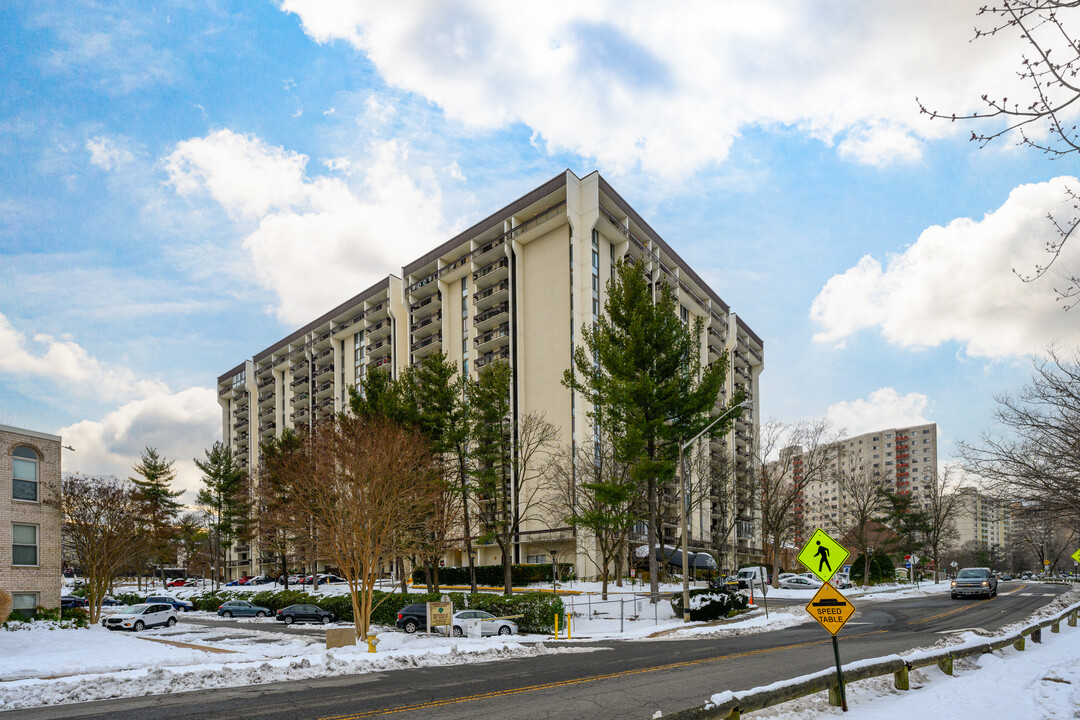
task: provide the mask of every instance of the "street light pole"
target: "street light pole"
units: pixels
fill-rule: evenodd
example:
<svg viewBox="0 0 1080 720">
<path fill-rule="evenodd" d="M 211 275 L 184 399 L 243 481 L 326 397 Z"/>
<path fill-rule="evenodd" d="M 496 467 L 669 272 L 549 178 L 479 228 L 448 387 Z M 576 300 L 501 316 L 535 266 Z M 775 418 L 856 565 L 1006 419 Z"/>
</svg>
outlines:
<svg viewBox="0 0 1080 720">
<path fill-rule="evenodd" d="M 730 408 L 722 413 L 691 439 L 679 446 L 679 468 L 681 479 L 680 516 L 680 524 L 682 540 L 683 600 L 683 622 L 690 622 L 689 583 L 688 537 L 687 509 L 686 504 L 687 482 L 685 467 L 684 451 L 733 411 L 751 406 L 749 401 L 745 401 Z"/>
</svg>

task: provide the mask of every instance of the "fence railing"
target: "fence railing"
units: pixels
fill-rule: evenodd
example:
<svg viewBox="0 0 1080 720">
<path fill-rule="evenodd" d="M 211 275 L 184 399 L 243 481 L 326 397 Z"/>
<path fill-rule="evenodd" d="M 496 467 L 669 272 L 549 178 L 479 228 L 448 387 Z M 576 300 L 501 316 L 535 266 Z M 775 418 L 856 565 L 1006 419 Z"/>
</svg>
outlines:
<svg viewBox="0 0 1080 720">
<path fill-rule="evenodd" d="M 894 686 L 899 690 L 909 690 L 909 670 L 936 665 L 948 675 L 953 675 L 953 663 L 956 659 L 988 653 L 1011 646 L 1021 651 L 1026 649 L 1026 640 L 1030 637 L 1033 643 L 1041 643 L 1042 629 L 1049 627 L 1052 633 L 1058 633 L 1063 619 L 1071 627 L 1077 627 L 1078 602 L 1056 617 L 1033 624 L 1017 632 L 987 643 L 919 655 L 910 659 L 891 657 L 875 663 L 860 662 L 854 667 L 844 667 L 845 686 L 851 682 L 893 674 Z M 830 705 L 841 706 L 840 694 L 835 670 L 824 670 L 816 675 L 779 686 L 773 685 L 732 694 L 732 699 L 666 715 L 664 720 L 739 720 L 742 713 L 755 711 L 821 692 L 828 691 Z"/>
<path fill-rule="evenodd" d="M 607 600 L 594 600 L 590 594 L 583 597 L 570 595 L 564 598 L 564 611 L 582 624 L 575 623 L 576 632 L 586 632 L 588 621 L 613 621 L 617 615 L 620 624 L 619 632 L 624 633 L 626 620 L 638 621 L 651 615 L 655 626 L 659 623 L 660 604 L 670 602 L 671 594 L 657 593 L 655 603 L 649 602 L 653 595 L 647 594 L 635 594 L 628 598 L 618 598 Z M 665 619 L 670 615 L 665 606 Z"/>
</svg>

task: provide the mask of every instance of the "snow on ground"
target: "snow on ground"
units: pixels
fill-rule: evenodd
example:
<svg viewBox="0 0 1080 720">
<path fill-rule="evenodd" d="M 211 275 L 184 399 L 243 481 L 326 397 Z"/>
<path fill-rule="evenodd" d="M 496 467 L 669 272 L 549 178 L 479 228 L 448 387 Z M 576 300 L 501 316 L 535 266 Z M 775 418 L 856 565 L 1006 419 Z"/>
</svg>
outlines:
<svg viewBox="0 0 1080 720">
<path fill-rule="evenodd" d="M 108 631 L 100 627 L 78 630 L 59 630 L 41 626 L 15 631 L 0 631 L 0 711 L 28 707 L 246 685 L 408 668 L 486 662 L 554 653 L 593 652 L 595 648 L 547 647 L 541 642 L 523 643 L 521 638 L 448 639 L 393 632 L 381 632 L 378 653 L 371 654 L 359 646 L 327 650 L 321 633 L 302 634 L 300 626 L 287 633 L 268 633 L 255 630 L 199 626 L 181 621 L 175 628 L 150 630 L 137 634 Z M 147 638 L 236 651 L 223 654 L 165 644 Z"/>
<path fill-rule="evenodd" d="M 1080 637 L 1077 630 L 1062 622 L 1059 634 L 1043 629 L 1041 645 L 1028 640 L 1025 652 L 1011 648 L 961 659 L 954 661 L 954 676 L 948 676 L 935 666 L 912 671 L 909 678 L 911 690 L 906 692 L 894 689 L 891 675 L 847 684 L 846 689 L 849 713 L 828 705 L 826 692 L 746 715 L 769 720 L 810 720 L 843 715 L 846 720 L 890 720 L 913 717 L 932 717 L 936 720 L 968 720 L 972 717 L 989 718 L 1010 718 L 1075 719 L 1080 705 Z M 992 636 L 1002 637 L 1079 605 L 1080 589 L 1075 589 L 1057 598 L 1024 621 L 1004 627 Z M 942 639 L 932 649 L 917 649 L 894 657 L 912 659 L 938 652 L 944 647 L 961 648 L 985 644 L 989 634 L 968 632 Z M 735 694 L 728 691 L 711 696 L 712 703 L 728 702 Z M 844 664 L 847 669 L 878 662 L 884 657 Z M 776 683 L 782 686 L 814 675 L 810 675 Z M 830 674 L 832 670 L 826 669 L 816 674 Z"/>
</svg>

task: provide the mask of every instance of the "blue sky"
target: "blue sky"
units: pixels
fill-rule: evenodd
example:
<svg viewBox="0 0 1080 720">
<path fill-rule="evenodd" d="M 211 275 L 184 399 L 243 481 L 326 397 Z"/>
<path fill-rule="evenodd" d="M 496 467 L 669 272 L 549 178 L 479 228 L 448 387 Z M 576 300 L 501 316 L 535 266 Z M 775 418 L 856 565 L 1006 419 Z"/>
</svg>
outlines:
<svg viewBox="0 0 1080 720">
<path fill-rule="evenodd" d="M 780 3 L 689 3 L 662 11 L 651 3 L 342 3 L 290 0 L 241 4 L 40 2 L 0 10 L 0 422 L 61 434 L 77 450 L 65 456 L 65 470 L 124 475 L 147 443 L 176 459 L 185 488 L 197 482 L 191 458 L 219 437 L 220 418 L 212 387 L 217 375 L 466 226 L 568 167 L 581 176 L 597 168 L 767 342 L 762 415 L 788 421 L 827 415 L 851 433 L 920 421 L 939 423 L 943 461 L 992 424 L 993 395 L 1018 388 L 1028 375 L 1031 355 L 1052 344 L 1077 346 L 1076 314 L 1062 312 L 1054 301 L 1053 280 L 1023 285 L 1010 272 L 1036 263 L 1051 230 L 1044 216 L 1062 208 L 1064 179 L 1076 173 L 1071 160 L 1053 162 L 1004 141 L 982 150 L 967 140 L 972 128 L 920 117 L 914 97 L 951 112 L 976 109 L 982 92 L 1009 89 L 1021 47 L 1015 37 L 969 42 L 977 3 L 826 4 L 811 12 Z"/>
</svg>

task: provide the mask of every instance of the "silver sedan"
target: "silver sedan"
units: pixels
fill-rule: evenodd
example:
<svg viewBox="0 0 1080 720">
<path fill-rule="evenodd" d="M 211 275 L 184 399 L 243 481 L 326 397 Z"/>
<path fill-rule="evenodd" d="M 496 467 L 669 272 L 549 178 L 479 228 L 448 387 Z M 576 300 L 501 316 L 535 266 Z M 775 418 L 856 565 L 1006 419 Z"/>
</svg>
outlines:
<svg viewBox="0 0 1080 720">
<path fill-rule="evenodd" d="M 817 590 L 823 584 L 815 579 L 811 579 L 801 576 L 795 576 L 782 581 L 779 586 L 782 589 L 794 589 Z"/>
<path fill-rule="evenodd" d="M 465 610 L 453 614 L 453 635 L 460 638 L 466 634 L 468 620 L 479 620 L 481 624 L 481 632 L 482 636 L 497 635 L 510 635 L 517 634 L 518 630 L 516 623 L 509 620 L 501 619 L 489 613 L 479 610 Z"/>
</svg>

